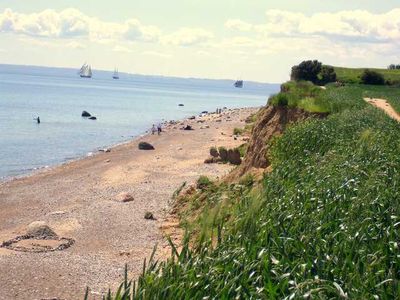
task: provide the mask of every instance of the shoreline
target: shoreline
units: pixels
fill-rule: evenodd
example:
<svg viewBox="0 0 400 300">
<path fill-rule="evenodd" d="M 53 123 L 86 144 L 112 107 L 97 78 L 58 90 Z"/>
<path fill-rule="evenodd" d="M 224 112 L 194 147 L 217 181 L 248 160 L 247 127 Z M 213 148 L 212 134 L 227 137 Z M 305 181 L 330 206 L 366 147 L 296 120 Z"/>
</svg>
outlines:
<svg viewBox="0 0 400 300">
<path fill-rule="evenodd" d="M 101 149 L 108 149 L 112 150 L 120 146 L 135 142 L 135 141 L 144 137 L 151 134 L 149 129 L 145 131 L 124 141 L 118 142 L 114 144 L 104 146 L 100 146 L 90 151 L 85 154 L 78 155 L 73 158 L 67 158 L 63 161 L 52 165 L 47 165 L 29 170 L 23 174 L 0 177 L 0 188 L 3 183 L 11 182 L 15 180 L 20 180 L 31 176 L 35 176 L 44 172 L 47 172 L 59 167 L 98 155 L 102 153 Z M 186 118 L 175 120 L 169 120 L 161 122 L 164 128 L 172 123 L 170 122 L 175 122 L 179 123 L 183 122 L 188 121 L 191 116 L 184 117 Z M 243 107 L 230 109 L 228 108 L 221 111 L 237 110 L 246 109 L 258 109 L 262 106 L 259 107 Z M 194 115 L 197 118 L 203 116 L 211 116 L 217 113 L 214 112 L 209 112 L 205 114 L 201 113 Z"/>
<path fill-rule="evenodd" d="M 167 217 L 170 200 L 173 193 L 183 182 L 194 183 L 201 174 L 217 179 L 228 173 L 233 166 L 221 164 L 204 164 L 211 146 L 235 147 L 245 142 L 241 138 L 233 139 L 233 128 L 244 126 L 246 117 L 260 108 L 242 108 L 223 111 L 220 115 L 211 113 L 198 117 L 194 120 L 169 121 L 161 135 L 148 133 L 111 147 L 111 152 L 100 152 L 58 165 L 18 178 L 0 183 L 0 244 L 25 233 L 28 224 L 37 221 L 46 222 L 59 236 L 73 239 L 74 243 L 70 248 L 60 251 L 39 253 L 21 252 L 0 248 L 0 268 L 8 271 L 0 275 L 0 293 L 10 299 L 36 299 L 49 298 L 72 299 L 81 298 L 87 285 L 91 288 L 93 299 L 102 299 L 97 296 L 120 283 L 124 265 L 129 264 L 130 277 L 136 277 L 141 271 L 144 258 L 148 258 L 154 247 L 158 243 L 157 257 L 163 259 L 169 252 L 168 244 L 163 237 L 162 226 Z M 156 149 L 149 151 L 137 150 L 139 141 L 149 141 Z M 132 195 L 133 201 L 124 203 L 115 200 L 116 196 L 124 192 Z M 154 213 L 156 220 L 145 220 L 144 216 L 147 211 Z M 182 125 L 190 125 L 195 130 L 181 130 Z"/>
</svg>

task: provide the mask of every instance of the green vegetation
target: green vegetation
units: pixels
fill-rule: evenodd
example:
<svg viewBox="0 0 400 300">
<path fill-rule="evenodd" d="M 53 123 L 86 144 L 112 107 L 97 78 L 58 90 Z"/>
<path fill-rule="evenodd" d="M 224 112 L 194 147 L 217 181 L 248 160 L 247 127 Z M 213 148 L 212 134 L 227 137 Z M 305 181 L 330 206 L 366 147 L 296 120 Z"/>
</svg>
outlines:
<svg viewBox="0 0 400 300">
<path fill-rule="evenodd" d="M 361 83 L 361 77 L 363 73 L 367 69 L 363 68 L 352 68 L 334 67 L 338 80 L 345 83 Z M 386 81 L 391 85 L 400 85 L 400 69 L 382 69 L 370 68 L 369 70 L 377 72 L 383 75 Z"/>
<path fill-rule="evenodd" d="M 385 79 L 383 75 L 377 72 L 372 70 L 367 69 L 362 73 L 361 78 L 361 83 L 365 84 L 374 85 L 384 85 L 385 83 Z"/>
<path fill-rule="evenodd" d="M 206 176 L 200 176 L 198 180 L 197 181 L 197 185 L 196 185 L 198 189 L 202 190 L 206 189 L 212 185 L 213 184 L 211 180 Z"/>
<path fill-rule="evenodd" d="M 329 108 L 323 99 L 322 94 L 323 96 L 324 92 L 320 87 L 316 86 L 310 82 L 301 81 L 299 82 L 292 81 L 282 85 L 280 93 L 271 97 L 269 100 L 269 104 L 273 105 L 294 107 L 298 107 L 311 112 L 328 112 Z"/>
<path fill-rule="evenodd" d="M 335 82 L 337 77 L 334 68 L 330 66 L 323 66 L 322 63 L 316 60 L 310 60 L 302 62 L 298 65 L 292 67 L 291 76 L 291 81 L 309 81 L 315 84 L 324 85 L 331 82 Z"/>
<path fill-rule="evenodd" d="M 398 123 L 364 101 L 365 96 L 386 98 L 400 108 L 399 91 L 391 87 L 350 85 L 343 87 L 328 86 L 326 91 L 304 82 L 296 83 L 291 82 L 282 86 L 282 94 L 286 95 L 289 106 L 315 106 L 331 113 L 324 119 L 311 119 L 288 127 L 284 134 L 271 141 L 270 158 L 273 170 L 265 176 L 261 184 L 254 185 L 254 178 L 244 177 L 239 184 L 210 184 L 209 180 L 201 179 L 202 191 L 185 198 L 190 216 L 182 249 L 178 251 L 171 242 L 172 257 L 165 262 L 149 261 L 135 286 L 126 280 L 119 291 L 120 296 L 125 293 L 130 297 L 110 297 L 106 299 L 339 299 L 400 299 L 400 127 Z M 275 98 L 269 100 L 276 105 Z"/>
<path fill-rule="evenodd" d="M 248 145 L 249 144 L 245 143 L 243 144 L 242 144 L 236 148 L 240 151 L 239 152 L 241 157 L 244 157 L 245 156 L 247 151 Z"/>
<path fill-rule="evenodd" d="M 234 135 L 238 135 L 239 136 L 243 134 L 244 133 L 244 129 L 240 128 L 234 128 L 233 133 Z"/>
</svg>

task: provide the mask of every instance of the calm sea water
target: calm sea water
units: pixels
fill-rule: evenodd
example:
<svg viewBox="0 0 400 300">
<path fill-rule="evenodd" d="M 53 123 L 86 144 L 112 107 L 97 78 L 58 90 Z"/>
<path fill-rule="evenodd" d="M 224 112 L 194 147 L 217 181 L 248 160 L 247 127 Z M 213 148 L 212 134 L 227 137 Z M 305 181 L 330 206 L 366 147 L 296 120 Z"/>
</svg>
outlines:
<svg viewBox="0 0 400 300">
<path fill-rule="evenodd" d="M 164 120 L 179 119 L 205 111 L 214 111 L 218 106 L 231 108 L 249 106 L 259 106 L 265 104 L 269 95 L 278 91 L 278 86 L 274 85 L 246 82 L 243 89 L 233 88 L 233 81 L 217 80 L 183 79 L 164 77 L 120 74 L 120 80 L 112 80 L 112 72 L 94 71 L 93 79 L 81 79 L 73 69 L 62 69 L 4 65 L 0 65 L 0 178 L 26 174 L 36 169 L 57 164 L 86 155 L 103 147 L 126 141 L 145 132 L 153 124 Z M 82 110 L 86 110 L 97 117 L 95 122 L 81 117 Z M 42 123 L 38 124 L 32 119 L 39 115 Z M 184 107 L 179 107 L 178 103 L 183 103 Z"/>
</svg>

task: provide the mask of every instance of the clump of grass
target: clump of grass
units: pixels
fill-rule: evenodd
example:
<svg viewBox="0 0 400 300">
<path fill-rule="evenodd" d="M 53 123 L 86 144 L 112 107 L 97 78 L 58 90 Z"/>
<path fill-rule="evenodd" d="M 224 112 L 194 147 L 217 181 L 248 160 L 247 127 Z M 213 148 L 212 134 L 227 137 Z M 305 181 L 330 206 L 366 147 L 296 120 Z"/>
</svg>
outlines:
<svg viewBox="0 0 400 300">
<path fill-rule="evenodd" d="M 244 133 L 244 129 L 240 128 L 235 128 L 234 127 L 233 134 L 239 136 L 243 134 Z"/>
<path fill-rule="evenodd" d="M 243 185 L 247 187 L 249 187 L 253 186 L 253 185 L 255 181 L 255 179 L 253 175 L 251 174 L 247 174 L 245 175 L 240 179 L 239 184 Z"/>
<path fill-rule="evenodd" d="M 214 183 L 206 176 L 202 175 L 202 177 L 201 175 L 197 181 L 196 186 L 196 187 L 201 190 L 207 189 L 209 187 Z"/>
<path fill-rule="evenodd" d="M 246 153 L 247 153 L 248 143 L 243 143 L 245 144 L 242 144 L 239 146 L 237 148 L 239 152 L 241 157 L 245 157 Z"/>
</svg>

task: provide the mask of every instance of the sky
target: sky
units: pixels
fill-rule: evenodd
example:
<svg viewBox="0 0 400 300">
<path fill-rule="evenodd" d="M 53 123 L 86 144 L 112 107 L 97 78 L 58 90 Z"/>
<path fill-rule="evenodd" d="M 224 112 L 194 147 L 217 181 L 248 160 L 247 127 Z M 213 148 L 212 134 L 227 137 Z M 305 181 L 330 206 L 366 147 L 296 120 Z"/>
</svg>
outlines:
<svg viewBox="0 0 400 300">
<path fill-rule="evenodd" d="M 317 59 L 326 64 L 353 67 L 385 67 L 391 63 L 400 63 L 400 0 L 327 0 L 321 1 L 309 0 L 147 0 L 0 0 L 0 63 L 79 68 L 85 62 L 91 64 L 93 69 L 112 70 L 116 67 L 123 72 L 154 75 L 222 79 L 238 79 L 277 83 L 289 80 L 290 67 L 306 59 Z"/>
</svg>

